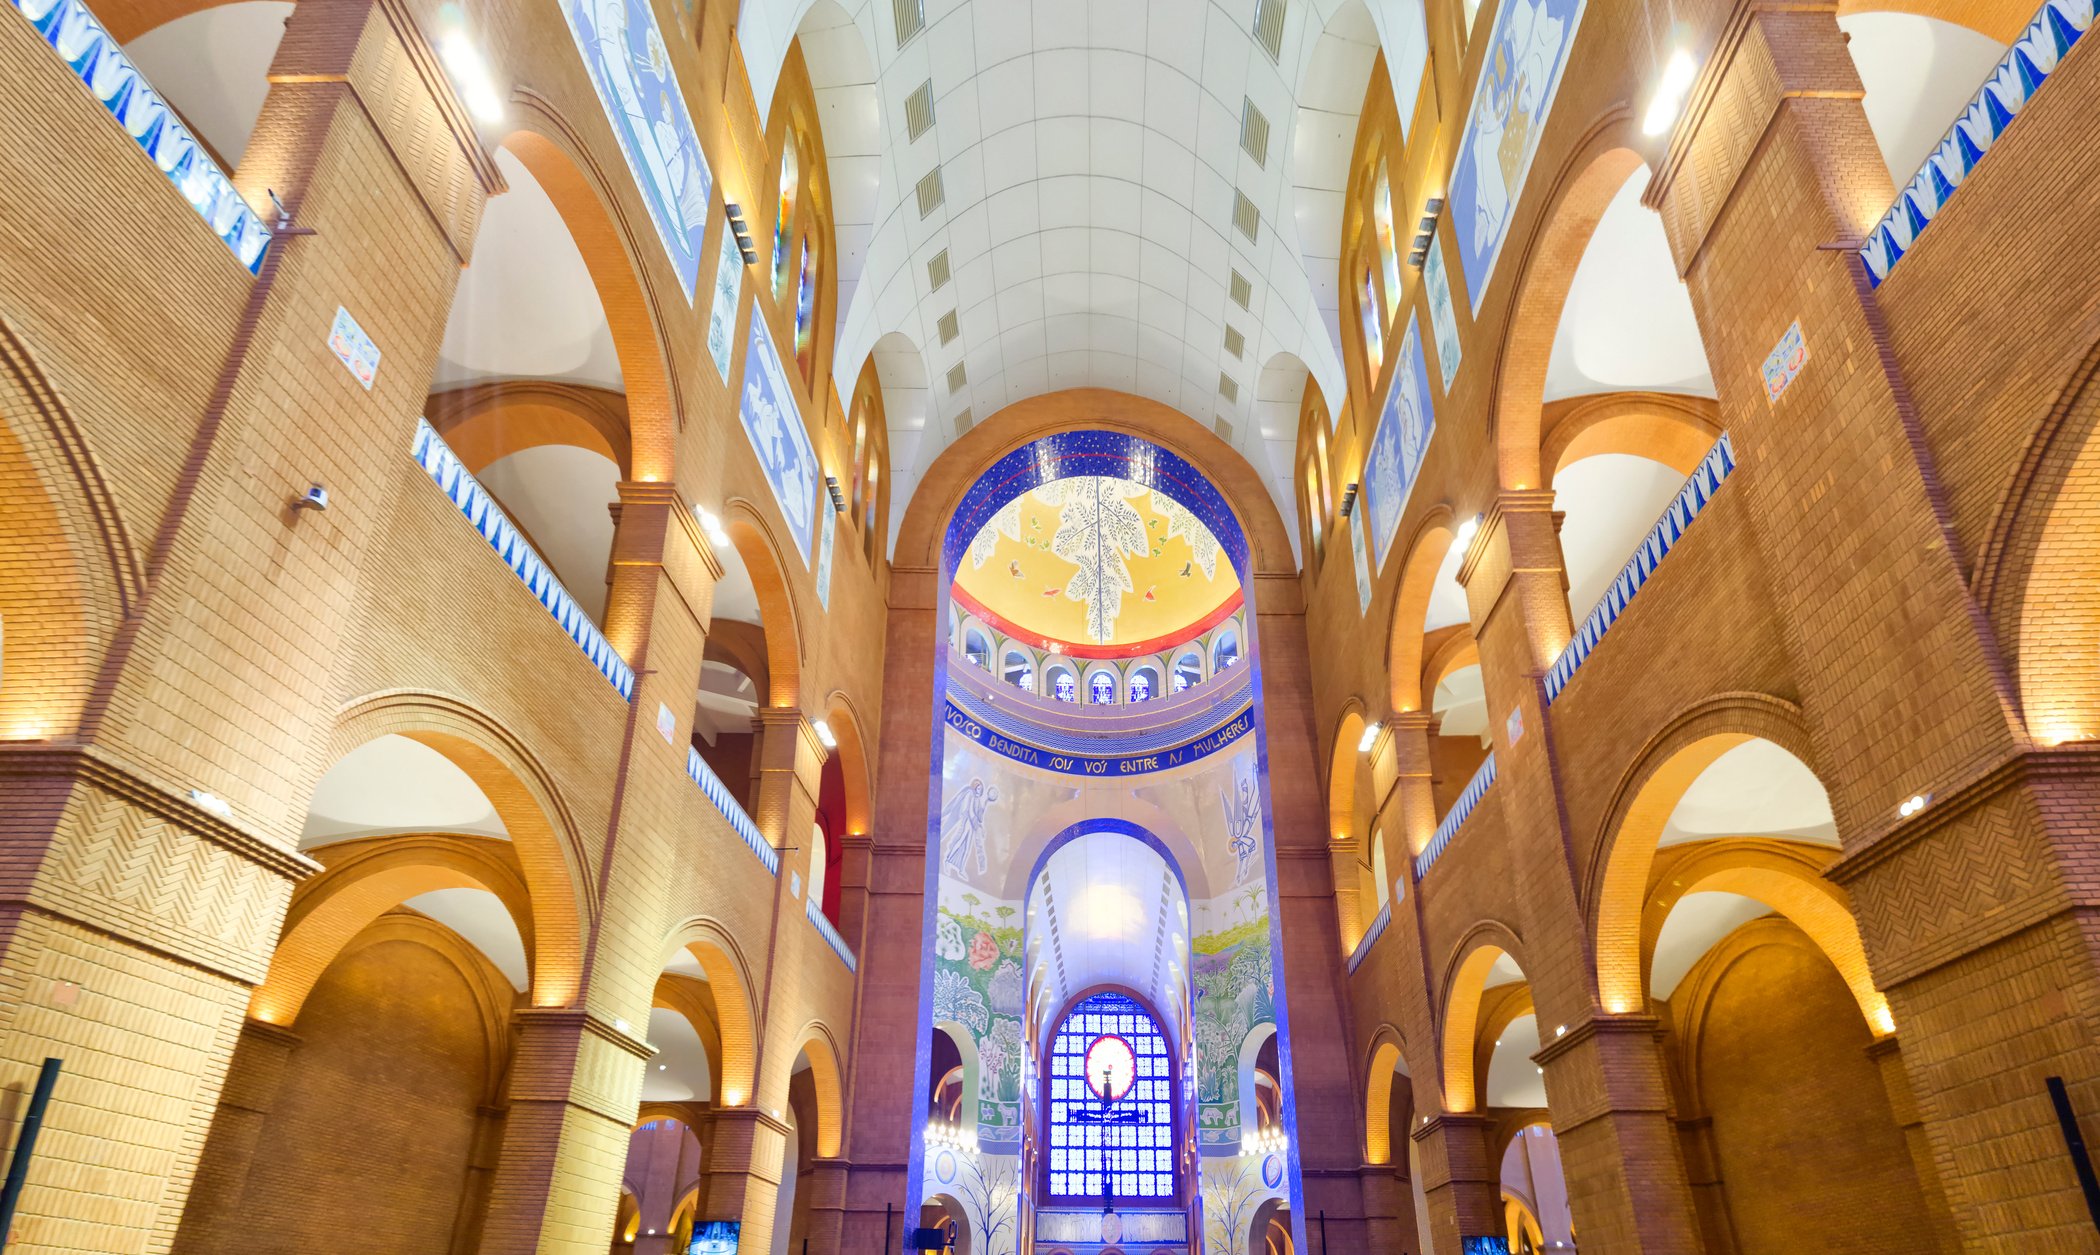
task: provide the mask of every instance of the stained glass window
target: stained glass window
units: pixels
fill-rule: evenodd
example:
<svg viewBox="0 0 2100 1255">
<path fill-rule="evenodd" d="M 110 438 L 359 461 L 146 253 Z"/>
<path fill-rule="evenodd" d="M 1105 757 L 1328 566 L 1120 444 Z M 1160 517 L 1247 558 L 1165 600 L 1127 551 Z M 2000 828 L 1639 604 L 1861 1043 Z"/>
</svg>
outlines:
<svg viewBox="0 0 2100 1255">
<path fill-rule="evenodd" d="M 1150 672 L 1141 672 L 1133 674 L 1129 682 L 1129 702 L 1139 703 L 1151 700 L 1151 683 Z"/>
<path fill-rule="evenodd" d="M 1070 703 L 1076 703 L 1076 681 L 1070 672 L 1060 670 L 1054 674 L 1054 695 L 1057 700 Z"/>
<path fill-rule="evenodd" d="M 1368 267 L 1364 271 L 1359 296 L 1360 309 L 1368 371 L 1374 380 L 1382 367 L 1383 357 L 1383 334 L 1374 274 Z"/>
<path fill-rule="evenodd" d="M 792 235 L 795 199 L 799 182 L 799 158 L 793 138 L 790 135 L 783 154 L 772 266 L 775 291 L 779 290 L 786 275 L 790 256 L 789 243 Z"/>
<path fill-rule="evenodd" d="M 805 353 L 811 343 L 812 333 L 814 294 L 814 268 L 811 241 L 805 237 L 802 244 L 795 310 L 795 337 L 798 354 Z"/>
<path fill-rule="evenodd" d="M 1056 1032 L 1051 1045 L 1046 1097 L 1049 1195 L 1065 1199 L 1099 1199 L 1108 1183 L 1117 1198 L 1170 1199 L 1175 1195 L 1171 1055 L 1155 1018 L 1133 999 L 1120 993 L 1104 992 L 1090 996 L 1072 1010 Z M 1090 1069 L 1108 1074 L 1111 1100 L 1105 1104 L 1098 1095 L 1102 1078 L 1087 1074 Z"/>
<path fill-rule="evenodd" d="M 1090 684 L 1092 701 L 1096 704 L 1110 704 L 1114 702 L 1114 694 L 1115 684 L 1113 679 L 1107 672 L 1097 672 L 1091 677 Z"/>
</svg>

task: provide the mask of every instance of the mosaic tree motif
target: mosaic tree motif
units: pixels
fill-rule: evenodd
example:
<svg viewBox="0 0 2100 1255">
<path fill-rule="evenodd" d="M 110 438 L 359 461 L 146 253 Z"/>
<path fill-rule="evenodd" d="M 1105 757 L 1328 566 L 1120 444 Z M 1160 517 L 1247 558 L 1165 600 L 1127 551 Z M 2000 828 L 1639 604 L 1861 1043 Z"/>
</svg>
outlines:
<svg viewBox="0 0 2100 1255">
<path fill-rule="evenodd" d="M 1198 1058 L 1197 1089 L 1199 1143 L 1207 1148 L 1238 1144 L 1242 1120 L 1239 1105 L 1239 1056 L 1242 1045 L 1257 1025 L 1274 1022 L 1274 975 L 1268 917 L 1261 888 L 1249 888 L 1224 907 L 1230 921 L 1224 927 L 1197 935 L 1191 944 L 1194 985 L 1193 1026 Z"/>
<path fill-rule="evenodd" d="M 1270 1198 L 1281 1196 L 1278 1191 L 1263 1180 L 1263 1157 L 1255 1154 L 1205 1159 L 1201 1191 L 1206 1249 L 1214 1251 L 1240 1251 L 1257 1209 Z"/>
<path fill-rule="evenodd" d="M 1128 498 L 1143 490 L 1122 480 L 1094 477 L 1083 477 L 1059 483 L 1065 489 L 1062 516 L 1050 546 L 1054 555 L 1079 567 L 1067 582 L 1064 595 L 1087 606 L 1086 626 L 1090 639 L 1100 642 L 1112 641 L 1124 594 L 1135 590 L 1127 559 L 1149 555 L 1151 542 L 1141 514 Z"/>
<path fill-rule="evenodd" d="M 1222 548 L 1214 534 L 1183 504 L 1169 495 L 1154 491 L 1149 504 L 1155 512 L 1165 517 L 1168 523 L 1167 539 L 1184 538 L 1190 545 L 1195 565 L 1202 569 L 1206 578 L 1215 579 L 1217 564 Z"/>
</svg>

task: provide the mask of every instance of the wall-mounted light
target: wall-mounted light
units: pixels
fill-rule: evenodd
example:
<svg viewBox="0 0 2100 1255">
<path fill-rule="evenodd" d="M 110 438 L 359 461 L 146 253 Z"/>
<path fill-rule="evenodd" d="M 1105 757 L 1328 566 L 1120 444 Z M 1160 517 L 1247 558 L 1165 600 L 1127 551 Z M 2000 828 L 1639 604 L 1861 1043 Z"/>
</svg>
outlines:
<svg viewBox="0 0 2100 1255">
<path fill-rule="evenodd" d="M 1902 803 L 1899 807 L 1899 817 L 1908 818 L 1920 812 L 1930 804 L 1933 796 L 1929 793 L 1920 793 L 1913 796 Z"/>
<path fill-rule="evenodd" d="M 718 516 L 703 508 L 695 507 L 695 513 L 710 544 L 718 548 L 726 547 L 732 543 Z"/>
<path fill-rule="evenodd" d="M 1340 517 L 1347 519 L 1351 516 L 1361 485 L 1357 482 L 1350 482 L 1345 486 L 1338 510 Z"/>
<path fill-rule="evenodd" d="M 825 482 L 836 512 L 845 513 L 849 507 L 837 476 L 832 475 L 825 475 Z"/>
<path fill-rule="evenodd" d="M 1382 726 L 1376 722 L 1366 725 L 1357 747 L 1359 753 L 1368 752 L 1376 742 Z"/>
<path fill-rule="evenodd" d="M 819 741 L 827 748 L 836 748 L 837 740 L 835 735 L 823 719 L 812 720 L 812 728 Z"/>
<path fill-rule="evenodd" d="M 199 807 L 223 819 L 231 820 L 233 814 L 233 809 L 230 803 L 210 792 L 199 789 L 191 789 L 189 793 L 190 800 Z"/>
<path fill-rule="evenodd" d="M 504 116 L 503 100 L 486 61 L 477 45 L 467 33 L 463 19 L 456 6 L 448 5 L 440 19 L 442 30 L 437 42 L 437 50 L 463 102 L 476 119 L 484 123 L 495 123 Z"/>
<path fill-rule="evenodd" d="M 740 204 L 728 201 L 725 206 L 730 229 L 737 243 L 742 259 L 747 266 L 757 264 L 758 256 Z"/>
<path fill-rule="evenodd" d="M 1698 66 L 1688 51 L 1681 47 L 1672 52 L 1643 119 L 1642 129 L 1644 134 L 1651 137 L 1662 135 L 1670 130 L 1681 112 L 1687 96 L 1697 77 Z"/>
<path fill-rule="evenodd" d="M 1459 525 L 1454 534 L 1454 544 L 1463 547 L 1469 545 L 1477 533 L 1481 522 L 1481 517 L 1477 514 Z"/>
</svg>

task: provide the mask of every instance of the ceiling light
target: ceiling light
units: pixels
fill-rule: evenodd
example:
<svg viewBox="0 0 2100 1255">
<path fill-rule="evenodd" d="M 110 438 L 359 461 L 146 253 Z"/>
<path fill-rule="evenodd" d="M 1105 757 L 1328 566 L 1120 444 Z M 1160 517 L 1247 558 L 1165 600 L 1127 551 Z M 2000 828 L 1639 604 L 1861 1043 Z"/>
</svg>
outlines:
<svg viewBox="0 0 2100 1255">
<path fill-rule="evenodd" d="M 1369 751 L 1374 746 L 1381 729 L 1381 724 L 1374 722 L 1367 725 L 1359 741 L 1357 749 L 1360 753 Z"/>
<path fill-rule="evenodd" d="M 480 50 L 467 35 L 457 16 L 452 19 L 453 28 L 441 36 L 438 45 L 440 55 L 462 100 L 479 121 L 489 123 L 500 121 L 504 112 L 502 98 Z"/>
<path fill-rule="evenodd" d="M 820 719 L 812 721 L 812 728 L 820 742 L 827 748 L 836 748 L 837 742 L 835 735 L 824 720 Z"/>
<path fill-rule="evenodd" d="M 1689 91 L 1697 78 L 1698 66 L 1688 51 L 1680 47 L 1672 53 L 1644 116 L 1642 129 L 1645 135 L 1652 137 L 1667 133 L 1677 120 Z"/>
</svg>

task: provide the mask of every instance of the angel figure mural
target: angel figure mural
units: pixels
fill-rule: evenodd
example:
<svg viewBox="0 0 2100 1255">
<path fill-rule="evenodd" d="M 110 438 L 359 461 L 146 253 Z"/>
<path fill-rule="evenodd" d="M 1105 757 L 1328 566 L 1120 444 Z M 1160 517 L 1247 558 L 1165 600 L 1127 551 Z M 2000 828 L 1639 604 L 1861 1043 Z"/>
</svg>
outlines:
<svg viewBox="0 0 2100 1255">
<path fill-rule="evenodd" d="M 968 875 L 973 860 L 975 873 L 982 875 L 988 870 L 988 856 L 984 832 L 987 810 L 999 797 L 998 791 L 979 777 L 973 777 L 968 784 L 956 792 L 943 806 L 941 816 L 943 862 L 948 871 L 959 877 Z"/>
<path fill-rule="evenodd" d="M 1496 252 L 1508 228 L 1510 211 L 1524 180 L 1543 123 L 1567 37 L 1567 22 L 1550 14 L 1548 0 L 1513 0 L 1507 18 L 1497 23 L 1500 39 L 1490 48 L 1466 155 L 1477 183 L 1471 232 L 1471 257 L 1488 258 Z"/>
<path fill-rule="evenodd" d="M 1228 836 L 1228 847 L 1236 858 L 1235 886 L 1246 883 L 1252 871 L 1258 847 L 1257 833 L 1260 822 L 1260 809 L 1252 779 L 1239 780 L 1237 799 L 1228 798 L 1221 791 L 1220 800 Z"/>
</svg>

